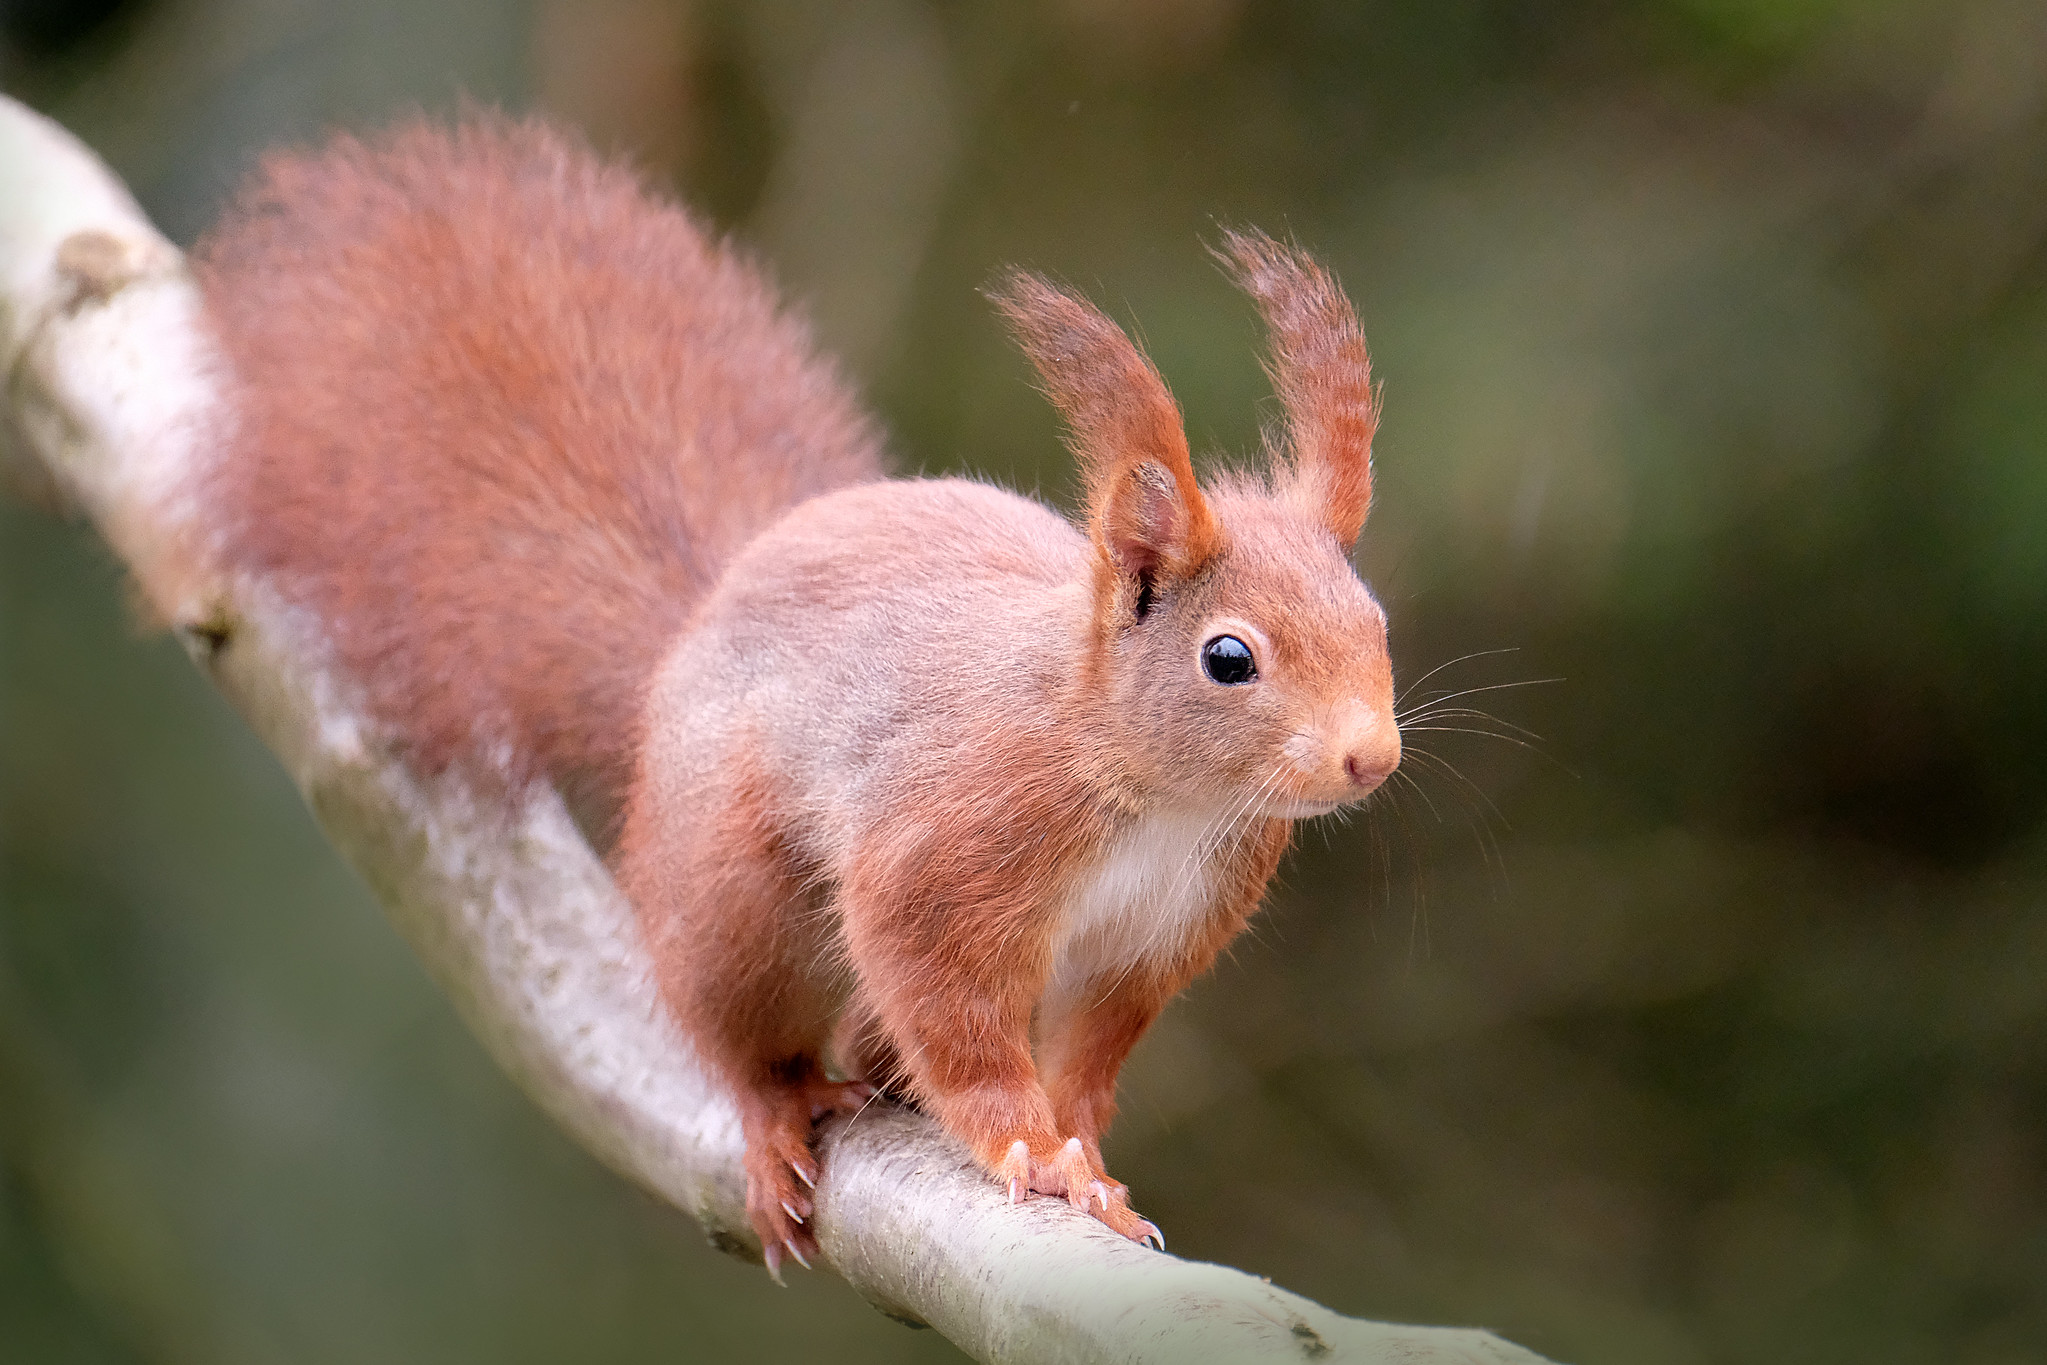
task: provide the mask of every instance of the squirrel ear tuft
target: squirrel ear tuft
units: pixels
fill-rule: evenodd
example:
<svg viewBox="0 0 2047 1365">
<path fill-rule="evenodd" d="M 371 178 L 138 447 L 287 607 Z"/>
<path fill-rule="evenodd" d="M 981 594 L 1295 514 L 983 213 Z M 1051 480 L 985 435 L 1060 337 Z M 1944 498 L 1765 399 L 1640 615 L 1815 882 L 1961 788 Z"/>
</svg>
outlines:
<svg viewBox="0 0 2047 1365">
<path fill-rule="evenodd" d="M 1371 491 L 1371 446 L 1379 418 L 1378 395 L 1372 383 L 1367 348 L 1353 307 L 1331 274 L 1305 253 L 1257 231 L 1226 231 L 1216 255 L 1235 282 L 1253 299 L 1265 323 L 1270 340 L 1269 372 L 1286 414 L 1288 451 L 1278 472 L 1280 493 L 1323 523 L 1347 550 L 1356 540 L 1369 510 Z"/>
<path fill-rule="evenodd" d="M 1181 415 L 1161 377 L 1140 350 L 1118 326 L 1087 301 L 1032 273 L 1017 269 L 988 292 L 1041 377 L 1047 395 L 1063 416 L 1086 483 L 1091 532 L 1101 552 L 1119 573 L 1181 577 L 1193 573 L 1221 547 L 1221 528 L 1194 478 Z"/>
</svg>

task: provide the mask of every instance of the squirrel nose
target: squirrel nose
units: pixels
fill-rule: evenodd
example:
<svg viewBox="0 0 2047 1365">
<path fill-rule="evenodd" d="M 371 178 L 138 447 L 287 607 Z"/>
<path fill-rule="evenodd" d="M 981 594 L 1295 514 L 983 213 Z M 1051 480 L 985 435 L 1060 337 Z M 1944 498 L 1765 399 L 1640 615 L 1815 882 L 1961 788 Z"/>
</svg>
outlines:
<svg viewBox="0 0 2047 1365">
<path fill-rule="evenodd" d="M 1344 759 L 1344 770 L 1350 782 L 1357 788 L 1360 796 L 1382 784 L 1398 766 L 1401 756 L 1401 742 L 1398 728 L 1388 723 L 1354 743 Z"/>
</svg>

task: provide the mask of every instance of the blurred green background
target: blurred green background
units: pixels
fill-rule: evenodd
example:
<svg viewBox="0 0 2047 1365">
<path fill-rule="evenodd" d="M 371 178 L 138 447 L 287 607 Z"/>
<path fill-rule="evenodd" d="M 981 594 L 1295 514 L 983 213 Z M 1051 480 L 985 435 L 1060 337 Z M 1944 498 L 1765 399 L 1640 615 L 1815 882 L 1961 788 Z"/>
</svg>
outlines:
<svg viewBox="0 0 2047 1365">
<path fill-rule="evenodd" d="M 1336 267 L 1359 304 L 1387 392 L 1376 507 L 1360 557 L 1391 611 L 1398 671 L 1485 707 L 1471 727 L 1536 741 L 1416 732 L 1403 784 L 1350 824 L 1308 829 L 1258 932 L 1172 1010 L 1132 1063 L 1109 1157 L 1181 1254 L 1238 1264 L 1356 1315 L 1488 1325 L 1565 1362 L 2010 1362 L 2047 1359 L 2047 239 L 2047 8 L 2030 0 L 1457 0 L 682 3 L 678 0 L 8 0 L 0 82 L 99 148 L 174 239 L 190 242 L 261 146 L 476 98 L 551 112 L 643 163 L 768 259 L 886 416 L 905 470 L 967 469 L 1064 497 L 1071 477 L 1052 419 L 975 291 L 1007 262 L 1054 270 L 1137 328 L 1185 405 L 1196 448 L 1242 455 L 1271 418 L 1254 321 L 1202 254 L 1220 222 L 1291 232 Z M 280 772 L 166 641 L 134 630 L 117 570 L 87 532 L 0 502 L 0 1360 L 15 1362 L 957 1360 L 818 1275 L 781 1292 L 571 1146 L 496 1072 L 314 829 Z"/>
</svg>

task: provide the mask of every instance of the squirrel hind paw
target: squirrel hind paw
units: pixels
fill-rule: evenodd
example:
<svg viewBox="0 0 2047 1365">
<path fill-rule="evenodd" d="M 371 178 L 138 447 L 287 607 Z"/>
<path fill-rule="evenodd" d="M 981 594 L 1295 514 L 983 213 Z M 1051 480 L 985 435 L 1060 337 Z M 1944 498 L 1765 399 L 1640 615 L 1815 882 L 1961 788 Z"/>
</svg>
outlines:
<svg viewBox="0 0 2047 1365">
<path fill-rule="evenodd" d="M 771 1210 L 756 1207 L 751 1190 L 749 1196 L 749 1219 L 763 1246 L 763 1260 L 771 1276 L 779 1283 L 783 1283 L 782 1268 L 785 1260 L 792 1259 L 806 1270 L 812 1268 L 812 1259 L 820 1254 L 818 1243 L 808 1221 L 814 1210 L 807 1199 L 778 1198 Z"/>
<path fill-rule="evenodd" d="M 816 1210 L 814 1191 L 821 1172 L 809 1148 L 808 1123 L 796 1123 L 792 1112 L 791 1121 L 749 1144 L 746 1161 L 748 1219 L 763 1248 L 763 1259 L 771 1275 L 781 1283 L 783 1263 L 792 1259 L 807 1270 L 820 1251 L 813 1227 Z"/>
</svg>

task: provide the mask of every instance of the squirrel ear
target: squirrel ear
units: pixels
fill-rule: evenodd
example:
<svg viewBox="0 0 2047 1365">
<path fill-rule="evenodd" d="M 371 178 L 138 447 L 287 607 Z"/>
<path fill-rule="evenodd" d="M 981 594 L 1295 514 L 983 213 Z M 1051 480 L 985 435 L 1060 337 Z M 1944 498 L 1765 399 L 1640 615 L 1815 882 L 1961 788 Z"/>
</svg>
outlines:
<svg viewBox="0 0 2047 1365">
<path fill-rule="evenodd" d="M 1189 561 L 1188 546 L 1192 536 L 1194 515 L 1173 472 L 1155 460 L 1141 460 L 1122 466 L 1093 516 L 1098 542 L 1118 572 L 1139 577 L 1183 576 L 1199 565 Z M 1197 488 L 1192 493 L 1203 513 L 1207 511 Z"/>
<path fill-rule="evenodd" d="M 1281 461 L 1280 494 L 1320 520 L 1347 549 L 1355 542 L 1368 512 L 1371 492 L 1371 445 L 1380 413 L 1366 345 L 1353 308 L 1332 275 L 1306 254 L 1255 231 L 1226 231 L 1216 255 L 1238 286 L 1252 297 L 1266 325 L 1270 341 L 1269 372 L 1286 414 L 1288 452 Z"/>
<path fill-rule="evenodd" d="M 1091 532 L 1108 563 L 1120 574 L 1183 577 L 1195 571 L 1221 547 L 1221 528 L 1194 478 L 1181 415 L 1162 379 L 1141 351 L 1117 325 L 1086 301 L 1031 273 L 1017 269 L 989 291 L 1069 427 L 1071 445 L 1081 463 L 1087 489 Z"/>
</svg>

